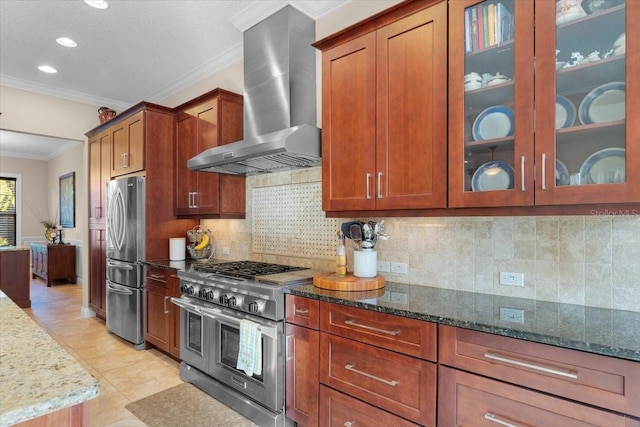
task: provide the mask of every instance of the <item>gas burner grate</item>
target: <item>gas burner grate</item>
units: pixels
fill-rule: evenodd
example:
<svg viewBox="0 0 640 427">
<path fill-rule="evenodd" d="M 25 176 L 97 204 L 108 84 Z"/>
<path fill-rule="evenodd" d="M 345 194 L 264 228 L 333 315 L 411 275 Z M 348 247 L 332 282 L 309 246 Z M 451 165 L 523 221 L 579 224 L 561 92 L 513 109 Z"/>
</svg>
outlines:
<svg viewBox="0 0 640 427">
<path fill-rule="evenodd" d="M 308 269 L 304 267 L 300 267 L 252 261 L 232 261 L 234 262 L 215 263 L 196 265 L 194 268 L 199 271 L 236 277 L 246 278 L 251 279 L 258 276 L 282 273 Z"/>
</svg>

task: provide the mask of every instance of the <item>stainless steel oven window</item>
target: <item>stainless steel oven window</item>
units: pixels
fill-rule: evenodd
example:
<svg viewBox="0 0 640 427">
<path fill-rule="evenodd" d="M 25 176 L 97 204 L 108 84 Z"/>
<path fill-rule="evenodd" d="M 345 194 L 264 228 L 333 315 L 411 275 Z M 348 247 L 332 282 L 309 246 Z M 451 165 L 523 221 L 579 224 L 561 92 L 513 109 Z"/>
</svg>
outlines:
<svg viewBox="0 0 640 427">
<path fill-rule="evenodd" d="M 236 369 L 237 364 L 240 338 L 240 333 L 238 328 L 220 322 L 220 362 L 226 366 L 241 373 L 246 376 L 246 372 Z M 263 376 L 255 374 L 251 377 L 263 383 Z M 262 361 L 262 368 L 261 372 L 264 372 L 264 367 L 265 359 L 263 356 Z M 261 338 L 262 344 L 262 348 L 265 349 L 265 342 L 264 337 Z"/>
</svg>

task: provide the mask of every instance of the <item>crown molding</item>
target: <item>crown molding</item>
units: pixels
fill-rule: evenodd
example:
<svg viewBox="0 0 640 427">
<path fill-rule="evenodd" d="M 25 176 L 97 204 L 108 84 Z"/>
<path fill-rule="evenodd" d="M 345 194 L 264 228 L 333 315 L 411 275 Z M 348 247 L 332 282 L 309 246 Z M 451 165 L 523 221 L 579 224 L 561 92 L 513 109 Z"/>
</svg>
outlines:
<svg viewBox="0 0 640 427">
<path fill-rule="evenodd" d="M 0 84 L 3 85 L 32 92 L 43 94 L 96 106 L 109 105 L 113 108 L 120 111 L 124 110 L 130 107 L 131 103 L 126 103 L 119 101 L 95 96 L 84 93 L 31 82 L 5 75 L 0 75 Z"/>
</svg>

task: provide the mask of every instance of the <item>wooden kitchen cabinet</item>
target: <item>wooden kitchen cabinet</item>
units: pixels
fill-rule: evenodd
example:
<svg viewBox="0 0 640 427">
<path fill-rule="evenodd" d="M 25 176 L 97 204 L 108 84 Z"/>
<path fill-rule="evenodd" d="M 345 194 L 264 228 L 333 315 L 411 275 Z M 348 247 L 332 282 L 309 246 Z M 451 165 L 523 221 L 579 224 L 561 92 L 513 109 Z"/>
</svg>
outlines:
<svg viewBox="0 0 640 427">
<path fill-rule="evenodd" d="M 440 426 L 529 426 L 533 427 L 568 426 L 637 427 L 640 422 L 624 416 L 530 390 L 440 365 L 439 372 L 438 410 Z"/>
<path fill-rule="evenodd" d="M 76 283 L 76 246 L 67 244 L 52 245 L 48 244 L 39 244 L 31 243 L 32 273 L 33 278 L 39 277 L 45 281 L 48 288 L 56 281 L 63 280 L 67 283 Z"/>
<path fill-rule="evenodd" d="M 111 135 L 110 131 L 104 131 L 89 140 L 89 216 L 89 224 L 105 224 L 107 197 L 106 184 L 110 179 Z"/>
<path fill-rule="evenodd" d="M 179 282 L 175 270 L 169 270 L 146 265 L 144 279 L 144 301 L 145 315 L 144 322 L 145 342 L 154 346 L 178 359 L 180 355 L 180 323 L 179 308 L 170 302 L 170 297 L 180 297 Z"/>
<path fill-rule="evenodd" d="M 286 416 L 301 426 L 310 427 L 319 425 L 319 414 L 318 410 L 319 400 L 319 384 L 318 380 L 319 372 L 319 301 L 291 295 L 286 295 L 286 390 Z"/>
<path fill-rule="evenodd" d="M 175 156 L 175 212 L 178 217 L 218 218 L 245 218 L 245 177 L 207 172 L 190 171 L 187 167 L 187 161 L 206 149 L 240 140 L 243 135 L 243 96 L 219 89 L 217 89 L 175 108 L 176 127 Z"/>
<path fill-rule="evenodd" d="M 536 343 L 443 325 L 439 325 L 439 338 L 440 386 L 438 398 L 441 425 L 481 425 L 486 414 L 492 414 L 499 419 L 517 425 L 596 425 L 600 426 L 637 425 L 637 420 L 629 425 L 629 416 L 638 417 L 640 413 L 640 363 L 631 361 Z M 476 375 L 461 374 L 462 370 L 494 379 L 481 381 Z M 606 411 L 616 411 L 615 415 Z"/>
<path fill-rule="evenodd" d="M 101 318 L 106 318 L 106 246 L 106 220 L 107 208 L 105 184 L 112 178 L 113 168 L 120 174 L 145 177 L 145 192 L 146 230 L 145 237 L 146 259 L 169 259 L 168 239 L 185 235 L 186 231 L 197 225 L 198 221 L 194 219 L 176 219 L 174 211 L 173 187 L 175 179 L 174 171 L 175 123 L 173 110 L 152 103 L 140 102 L 117 116 L 86 133 L 89 141 L 89 256 L 89 306 Z M 126 163 L 119 162 L 127 158 Z"/>
<path fill-rule="evenodd" d="M 640 202 L 640 171 L 634 165 L 640 164 L 640 146 L 634 142 L 640 138 L 640 129 L 636 124 L 640 115 L 640 82 L 634 78 L 640 68 L 640 52 L 629 44 L 629 49 L 608 52 L 623 32 L 629 40 L 640 40 L 640 2 L 624 1 L 573 20 L 556 14 L 556 3 L 544 0 L 523 2 L 511 0 L 494 1 L 460 0 L 449 4 L 449 207 L 484 207 L 619 204 Z M 484 10 L 498 10 L 503 18 L 493 41 L 482 36 Z M 486 77 L 479 87 L 465 87 L 465 76 L 470 77 L 471 73 Z M 581 63 L 571 55 L 579 52 L 585 59 Z M 497 73 L 505 77 L 501 79 L 488 79 Z M 586 59 L 591 52 L 595 55 L 591 61 Z M 573 66 L 562 67 L 567 62 Z"/>
<path fill-rule="evenodd" d="M 96 314 L 96 316 L 102 319 L 106 319 L 106 229 L 104 225 L 94 226 L 90 224 L 89 235 L 89 251 L 88 255 L 89 261 L 89 306 Z"/>
<path fill-rule="evenodd" d="M 144 111 L 139 111 L 126 119 L 114 125 L 111 131 L 111 146 L 112 150 L 111 159 L 111 178 L 144 170 L 144 154 L 145 150 L 144 127 Z"/>
<path fill-rule="evenodd" d="M 437 324 L 326 302 L 320 302 L 320 383 L 396 415 L 424 426 L 436 426 L 437 347 Z"/>
<path fill-rule="evenodd" d="M 323 145 L 322 149 L 323 207 L 325 211 L 365 211 L 446 207 L 446 97 L 447 63 L 446 58 L 447 2 L 417 1 L 401 4 L 314 44 L 322 53 Z"/>
</svg>

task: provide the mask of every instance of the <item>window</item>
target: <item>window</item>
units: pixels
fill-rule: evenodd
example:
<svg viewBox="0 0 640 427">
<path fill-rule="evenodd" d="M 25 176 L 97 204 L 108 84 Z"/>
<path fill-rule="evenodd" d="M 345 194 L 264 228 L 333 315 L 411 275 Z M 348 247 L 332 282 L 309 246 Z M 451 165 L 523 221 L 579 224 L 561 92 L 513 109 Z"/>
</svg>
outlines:
<svg viewBox="0 0 640 427">
<path fill-rule="evenodd" d="M 17 221 L 16 200 L 17 178 L 0 177 L 0 246 L 16 246 Z"/>
</svg>

